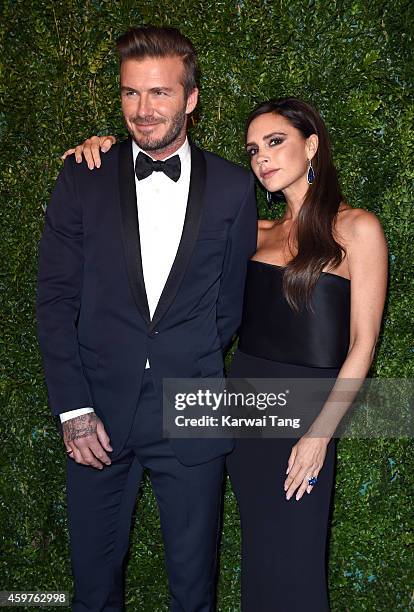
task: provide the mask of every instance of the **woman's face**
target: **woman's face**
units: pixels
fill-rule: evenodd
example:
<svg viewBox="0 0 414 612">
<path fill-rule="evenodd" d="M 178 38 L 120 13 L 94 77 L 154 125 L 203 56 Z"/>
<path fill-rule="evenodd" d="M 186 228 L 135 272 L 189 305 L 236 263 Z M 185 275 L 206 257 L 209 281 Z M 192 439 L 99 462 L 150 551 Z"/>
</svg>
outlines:
<svg viewBox="0 0 414 612">
<path fill-rule="evenodd" d="M 266 113 L 255 118 L 250 124 L 248 129 L 246 149 L 250 157 L 252 170 L 268 192 L 272 192 L 288 190 L 293 187 L 302 187 L 306 190 L 308 185 L 306 180 L 308 168 L 308 160 L 314 156 L 317 148 L 317 135 L 312 135 L 306 140 L 300 131 L 291 125 L 287 119 L 280 115 L 272 113 Z"/>
</svg>

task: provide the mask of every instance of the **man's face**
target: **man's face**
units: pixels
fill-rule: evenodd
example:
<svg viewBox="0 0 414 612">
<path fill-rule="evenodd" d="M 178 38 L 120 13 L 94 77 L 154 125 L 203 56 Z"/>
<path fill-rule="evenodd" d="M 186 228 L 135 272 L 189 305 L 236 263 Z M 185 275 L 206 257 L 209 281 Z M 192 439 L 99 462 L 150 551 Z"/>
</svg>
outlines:
<svg viewBox="0 0 414 612">
<path fill-rule="evenodd" d="M 178 149 L 185 140 L 187 116 L 193 111 L 197 103 L 198 95 L 198 90 L 194 89 L 186 101 L 182 84 L 184 67 L 182 60 L 178 57 L 167 57 L 163 58 L 145 58 L 141 60 L 130 59 L 122 62 L 120 76 L 122 109 L 128 130 L 139 147 L 155 156 L 166 156 Z"/>
</svg>

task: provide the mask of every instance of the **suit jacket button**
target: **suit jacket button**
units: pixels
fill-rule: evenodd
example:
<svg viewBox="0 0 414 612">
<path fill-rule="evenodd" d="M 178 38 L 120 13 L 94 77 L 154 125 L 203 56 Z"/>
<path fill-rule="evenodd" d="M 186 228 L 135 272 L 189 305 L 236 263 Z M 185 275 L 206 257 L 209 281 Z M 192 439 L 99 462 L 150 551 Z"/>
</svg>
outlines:
<svg viewBox="0 0 414 612">
<path fill-rule="evenodd" d="M 151 338 L 153 338 L 160 333 L 159 332 L 158 330 L 154 330 L 150 332 L 149 331 L 148 336 Z"/>
</svg>

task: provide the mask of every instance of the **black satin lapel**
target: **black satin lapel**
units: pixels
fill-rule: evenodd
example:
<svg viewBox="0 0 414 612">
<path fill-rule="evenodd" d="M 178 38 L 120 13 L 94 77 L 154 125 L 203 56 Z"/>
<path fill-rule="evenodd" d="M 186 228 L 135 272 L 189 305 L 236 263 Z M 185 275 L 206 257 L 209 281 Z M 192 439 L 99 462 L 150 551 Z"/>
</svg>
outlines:
<svg viewBox="0 0 414 612">
<path fill-rule="evenodd" d="M 155 327 L 166 313 L 175 298 L 187 268 L 197 239 L 202 215 L 204 196 L 206 177 L 206 164 L 204 156 L 200 149 L 191 143 L 191 171 L 188 200 L 182 236 L 174 262 L 155 311 L 151 324 L 151 329 Z"/>
<path fill-rule="evenodd" d="M 119 184 L 123 239 L 128 276 L 133 296 L 137 306 L 145 321 L 150 324 L 150 317 L 148 303 L 145 288 L 142 266 L 138 219 L 134 167 L 133 160 L 131 138 L 119 144 Z"/>
</svg>

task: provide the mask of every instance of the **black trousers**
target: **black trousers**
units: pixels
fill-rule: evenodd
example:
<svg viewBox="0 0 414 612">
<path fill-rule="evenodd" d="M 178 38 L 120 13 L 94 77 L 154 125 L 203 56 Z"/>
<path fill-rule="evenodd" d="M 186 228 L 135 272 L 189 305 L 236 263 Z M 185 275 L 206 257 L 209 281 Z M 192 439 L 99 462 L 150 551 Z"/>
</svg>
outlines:
<svg viewBox="0 0 414 612">
<path fill-rule="evenodd" d="M 178 462 L 167 439 L 162 438 L 162 408 L 155 394 L 150 372 L 146 370 L 142 391 L 129 437 L 123 449 L 110 465 L 101 470 L 78 464 L 68 457 L 67 464 L 67 496 L 72 568 L 76 590 L 72 603 L 72 612 L 119 612 L 123 610 L 123 579 L 124 561 L 128 548 L 132 514 L 144 469 L 148 470 L 159 508 L 171 598 L 171 612 L 212 612 L 215 608 L 215 580 L 224 458 L 219 458 L 204 464 L 188 467 Z"/>
</svg>

